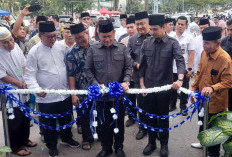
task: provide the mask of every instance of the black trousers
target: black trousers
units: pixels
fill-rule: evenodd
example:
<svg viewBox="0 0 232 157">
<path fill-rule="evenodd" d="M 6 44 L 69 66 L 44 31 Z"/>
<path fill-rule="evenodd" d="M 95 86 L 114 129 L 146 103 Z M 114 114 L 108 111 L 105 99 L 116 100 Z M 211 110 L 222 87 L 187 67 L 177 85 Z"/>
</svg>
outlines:
<svg viewBox="0 0 232 157">
<path fill-rule="evenodd" d="M 56 102 L 52 103 L 38 103 L 40 112 L 50 114 L 58 114 L 66 112 L 72 110 L 72 105 L 71 96 L 63 101 Z M 44 137 L 46 145 L 49 149 L 56 149 L 58 134 L 58 132 L 54 130 L 52 130 L 44 129 Z M 41 118 L 41 122 L 44 124 L 51 126 L 55 128 L 58 120 L 60 126 L 67 124 L 72 121 L 72 115 L 70 114 L 56 119 L 52 118 Z M 64 130 L 61 130 L 59 134 L 60 134 L 62 140 L 66 140 L 67 139 L 72 138 L 71 128 L 68 128 Z"/>
<path fill-rule="evenodd" d="M 168 115 L 169 113 L 169 104 L 170 92 L 161 92 L 159 93 L 154 93 L 148 94 L 145 98 L 145 111 L 152 114 L 163 115 Z M 147 118 L 147 124 L 153 127 L 158 128 L 169 128 L 169 119 L 150 119 L 148 116 Z M 168 131 L 163 131 L 165 132 L 159 132 L 160 141 L 161 145 L 168 145 L 169 133 Z M 149 139 L 149 143 L 154 144 L 156 140 L 157 134 L 157 132 L 153 131 L 148 131 Z"/>
<path fill-rule="evenodd" d="M 80 124 L 82 128 L 82 134 L 83 142 L 88 142 L 92 143 L 94 141 L 90 128 L 90 122 L 89 118 L 91 107 L 93 105 L 89 105 L 89 107 L 86 111 L 84 115 L 83 114 L 78 124 Z M 77 114 L 80 115 L 81 111 L 80 109 L 78 112 L 77 110 Z M 80 102 L 81 102 L 85 100 L 80 100 Z"/>
<path fill-rule="evenodd" d="M 125 112 L 125 108 L 122 103 L 122 101 L 120 101 L 119 114 L 118 112 L 117 126 L 119 130 L 120 131 L 116 134 L 114 133 L 114 129 L 116 126 L 116 122 L 112 123 L 113 121 L 113 117 L 112 119 L 113 114 L 110 111 L 111 108 L 115 106 L 115 102 L 109 102 L 109 101 L 104 103 L 103 101 L 98 101 L 97 103 L 98 121 L 99 137 L 101 141 L 102 149 L 107 151 L 112 149 L 113 144 L 114 142 L 114 149 L 116 150 L 120 148 L 123 148 L 124 136 L 124 124 Z M 104 117 L 103 115 L 104 113 Z M 104 120 L 105 118 L 105 122 Z"/>
<path fill-rule="evenodd" d="M 220 144 L 214 146 L 208 147 L 208 155 L 212 156 L 213 157 L 219 157 L 220 155 Z M 208 122 L 211 118 L 211 117 L 219 113 L 210 114 L 209 112 Z M 204 122 L 204 118 L 203 117 L 199 117 L 198 115 L 198 120 L 202 120 L 200 121 Z M 199 132 L 203 131 L 203 125 L 199 127 Z M 211 128 L 212 127 L 211 123 L 208 128 Z"/>
<path fill-rule="evenodd" d="M 228 107 L 229 111 L 232 111 L 232 89 L 229 89 L 228 93 L 229 91 L 229 106 Z"/>
<path fill-rule="evenodd" d="M 136 95 L 134 94 L 128 94 L 126 95 L 135 106 L 136 104 Z M 129 105 L 128 107 L 129 107 L 131 112 L 137 117 L 137 112 L 134 108 Z M 135 88 L 135 85 L 133 81 L 131 81 L 130 84 L 130 88 Z M 131 119 L 133 118 L 129 115 L 128 118 Z"/>
<path fill-rule="evenodd" d="M 14 151 L 27 144 L 26 143 L 28 142 L 30 133 L 30 123 L 29 119 L 24 115 L 24 113 L 17 107 L 14 108 L 14 112 L 15 118 L 13 119 L 7 119 L 8 123 L 9 136 L 10 140 L 10 146 L 13 152 Z M 24 103 L 27 105 L 30 103 Z"/>
<path fill-rule="evenodd" d="M 144 104 L 144 96 L 143 98 L 142 94 L 136 94 L 137 104 L 138 107 L 144 110 L 145 109 Z M 146 123 L 146 116 L 140 113 L 139 114 L 139 118 L 141 121 Z M 135 83 L 135 88 L 140 88 L 140 84 Z M 146 130 L 140 126 L 139 125 L 139 129 Z"/>
<path fill-rule="evenodd" d="M 180 95 L 180 109 L 185 110 L 188 102 L 187 103 L 188 95 L 182 92 Z M 172 91 L 170 100 L 170 104 L 169 105 L 174 108 L 176 106 L 177 100 L 177 90 L 170 90 Z M 186 77 L 186 73 L 184 76 L 183 84 L 182 87 L 189 89 L 189 83 L 190 79 Z M 173 80 L 174 82 L 178 80 L 178 75 L 177 73 L 173 73 Z"/>
</svg>

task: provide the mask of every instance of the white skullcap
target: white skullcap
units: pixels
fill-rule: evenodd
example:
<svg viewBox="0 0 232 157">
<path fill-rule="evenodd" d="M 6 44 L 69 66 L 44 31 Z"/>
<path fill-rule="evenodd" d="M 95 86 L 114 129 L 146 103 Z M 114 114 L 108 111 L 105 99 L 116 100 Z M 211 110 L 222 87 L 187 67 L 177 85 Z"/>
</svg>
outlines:
<svg viewBox="0 0 232 157">
<path fill-rule="evenodd" d="M 11 37 L 11 32 L 5 27 L 0 27 L 0 40 L 4 40 L 10 37 Z"/>
</svg>

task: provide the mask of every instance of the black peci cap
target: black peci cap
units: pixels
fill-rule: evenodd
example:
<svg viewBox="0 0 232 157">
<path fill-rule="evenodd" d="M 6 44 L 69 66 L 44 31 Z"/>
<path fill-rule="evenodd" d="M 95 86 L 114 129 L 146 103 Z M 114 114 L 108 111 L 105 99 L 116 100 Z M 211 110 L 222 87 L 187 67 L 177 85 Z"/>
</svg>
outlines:
<svg viewBox="0 0 232 157">
<path fill-rule="evenodd" d="M 100 21 L 99 24 L 99 32 L 104 33 L 108 33 L 114 30 L 114 28 L 112 22 L 109 20 L 102 20 L 104 21 Z"/>
<path fill-rule="evenodd" d="M 212 41 L 216 40 L 221 39 L 222 28 L 220 27 L 215 26 L 211 26 L 206 28 L 202 31 L 203 40 L 208 41 Z"/>
<path fill-rule="evenodd" d="M 71 34 L 77 34 L 82 32 L 86 30 L 83 24 L 81 23 L 73 25 L 70 26 Z"/>
<path fill-rule="evenodd" d="M 164 15 L 154 14 L 152 15 L 150 15 L 149 18 L 149 25 L 163 25 L 165 22 L 165 16 Z"/>
<path fill-rule="evenodd" d="M 126 23 L 127 24 L 135 23 L 135 16 L 131 16 L 127 18 Z"/>
<path fill-rule="evenodd" d="M 139 20 L 143 19 L 148 18 L 148 14 L 145 10 L 144 12 L 141 12 L 135 13 L 135 20 Z"/>
<path fill-rule="evenodd" d="M 80 18 L 86 17 L 91 15 L 87 12 L 83 12 L 82 14 L 81 12 L 81 17 Z"/>
<path fill-rule="evenodd" d="M 127 18 L 127 15 L 125 14 L 121 14 L 120 17 L 120 19 Z"/>
<path fill-rule="evenodd" d="M 199 25 L 206 25 L 206 24 L 210 25 L 209 19 L 205 18 L 201 18 L 199 21 Z"/>
<path fill-rule="evenodd" d="M 39 32 L 44 33 L 48 32 L 52 32 L 56 31 L 56 29 L 54 24 L 55 23 L 51 21 L 48 21 L 44 22 L 40 22 L 39 25 Z"/>
</svg>

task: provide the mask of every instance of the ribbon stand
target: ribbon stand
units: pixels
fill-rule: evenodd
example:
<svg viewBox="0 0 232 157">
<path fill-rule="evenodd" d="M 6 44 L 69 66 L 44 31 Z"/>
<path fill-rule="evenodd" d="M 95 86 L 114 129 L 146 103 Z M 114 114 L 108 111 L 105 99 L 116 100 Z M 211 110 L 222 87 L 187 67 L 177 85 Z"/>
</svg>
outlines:
<svg viewBox="0 0 232 157">
<path fill-rule="evenodd" d="M 7 119 L 8 119 L 7 113 L 6 102 L 6 98 L 4 94 L 0 94 L 0 101 L 1 105 L 0 105 L 2 112 L 3 129 L 4 133 L 5 145 L 6 146 L 10 147 L 10 142 L 9 138 L 8 125 Z M 6 153 L 6 157 L 11 157 L 11 153 Z"/>
<path fill-rule="evenodd" d="M 204 130 L 208 129 L 208 125 L 209 119 L 208 120 L 209 108 L 209 100 L 208 99 L 204 101 L 204 119 L 203 130 Z M 203 156 L 206 157 L 207 157 L 207 147 L 203 147 Z"/>
</svg>

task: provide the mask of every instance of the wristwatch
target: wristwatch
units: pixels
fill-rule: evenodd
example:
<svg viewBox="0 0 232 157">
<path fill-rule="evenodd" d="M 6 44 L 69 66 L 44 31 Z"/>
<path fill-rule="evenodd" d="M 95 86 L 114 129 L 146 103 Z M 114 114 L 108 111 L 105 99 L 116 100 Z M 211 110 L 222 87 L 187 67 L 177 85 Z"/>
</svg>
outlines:
<svg viewBox="0 0 232 157">
<path fill-rule="evenodd" d="M 188 68 L 188 71 L 192 71 L 192 68 Z"/>
<path fill-rule="evenodd" d="M 184 78 L 182 77 L 178 77 L 178 81 L 183 81 Z"/>
</svg>

